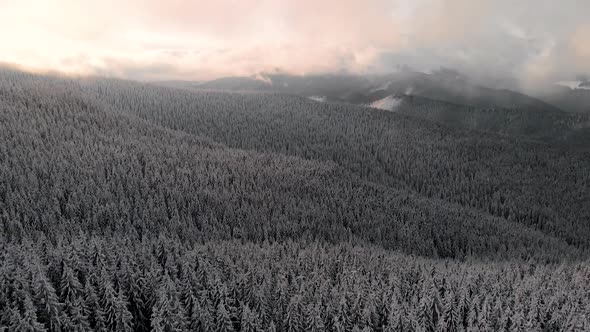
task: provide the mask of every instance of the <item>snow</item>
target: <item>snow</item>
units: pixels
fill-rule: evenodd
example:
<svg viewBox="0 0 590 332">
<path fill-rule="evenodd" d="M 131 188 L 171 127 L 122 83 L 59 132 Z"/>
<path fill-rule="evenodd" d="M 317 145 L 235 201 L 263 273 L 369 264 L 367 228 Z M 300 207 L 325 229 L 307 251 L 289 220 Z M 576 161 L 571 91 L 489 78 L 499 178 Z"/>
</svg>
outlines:
<svg viewBox="0 0 590 332">
<path fill-rule="evenodd" d="M 394 96 L 388 96 L 384 98 L 376 101 L 370 104 L 371 107 L 383 110 L 392 111 L 400 105 L 402 101 L 402 99 L 393 97 Z"/>
</svg>

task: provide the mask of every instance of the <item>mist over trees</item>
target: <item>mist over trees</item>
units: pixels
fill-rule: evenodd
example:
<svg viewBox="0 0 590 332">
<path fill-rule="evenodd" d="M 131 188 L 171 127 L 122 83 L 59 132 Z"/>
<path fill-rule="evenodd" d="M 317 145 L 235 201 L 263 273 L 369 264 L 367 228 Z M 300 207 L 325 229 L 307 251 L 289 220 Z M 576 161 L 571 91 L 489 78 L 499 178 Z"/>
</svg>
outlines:
<svg viewBox="0 0 590 332">
<path fill-rule="evenodd" d="M 587 330 L 590 326 L 590 301 L 588 253 L 590 234 L 590 153 L 524 139 L 449 127 L 406 115 L 347 105 L 313 102 L 301 97 L 271 93 L 198 92 L 109 79 L 68 79 L 0 69 L 0 331 L 390 331 Z"/>
</svg>

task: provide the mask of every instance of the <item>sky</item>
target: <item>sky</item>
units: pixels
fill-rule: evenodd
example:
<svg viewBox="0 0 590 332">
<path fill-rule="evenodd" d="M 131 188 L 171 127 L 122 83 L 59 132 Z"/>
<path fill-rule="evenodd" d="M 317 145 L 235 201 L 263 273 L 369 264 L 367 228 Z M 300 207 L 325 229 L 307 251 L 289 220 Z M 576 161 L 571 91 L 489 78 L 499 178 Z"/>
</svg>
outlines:
<svg viewBox="0 0 590 332">
<path fill-rule="evenodd" d="M 397 65 L 407 64 L 419 70 L 435 69 L 444 66 L 480 74 L 515 78 L 524 86 L 544 81 L 571 79 L 577 75 L 590 73 L 590 0 L 270 0 L 7 0 L 0 0 L 0 62 L 38 71 L 55 71 L 79 75 L 101 75 L 143 80 L 204 80 L 227 76 L 241 76 L 278 71 L 301 75 L 315 73 L 384 73 L 394 71 Z"/>
</svg>

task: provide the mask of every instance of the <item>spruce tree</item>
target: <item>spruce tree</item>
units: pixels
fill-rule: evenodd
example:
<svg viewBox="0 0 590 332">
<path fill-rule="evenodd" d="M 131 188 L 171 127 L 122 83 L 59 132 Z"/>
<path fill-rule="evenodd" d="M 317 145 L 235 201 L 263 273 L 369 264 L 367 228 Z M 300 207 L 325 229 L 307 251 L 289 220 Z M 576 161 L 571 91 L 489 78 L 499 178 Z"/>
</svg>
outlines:
<svg viewBox="0 0 590 332">
<path fill-rule="evenodd" d="M 39 321 L 43 323 L 48 330 L 53 331 L 58 331 L 61 327 L 61 321 L 60 317 L 63 304 L 59 302 L 58 297 L 53 286 L 45 276 L 43 272 L 39 270 L 36 276 L 34 295 L 35 305 L 37 309 L 38 317 Z"/>
</svg>

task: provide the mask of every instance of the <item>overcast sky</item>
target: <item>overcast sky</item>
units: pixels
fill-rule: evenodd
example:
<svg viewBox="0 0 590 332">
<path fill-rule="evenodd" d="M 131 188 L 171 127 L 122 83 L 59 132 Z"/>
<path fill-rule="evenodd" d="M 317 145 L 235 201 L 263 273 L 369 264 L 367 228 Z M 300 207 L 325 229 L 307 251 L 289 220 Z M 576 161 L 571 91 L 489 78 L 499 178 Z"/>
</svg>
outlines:
<svg viewBox="0 0 590 332">
<path fill-rule="evenodd" d="M 405 63 L 424 69 L 446 66 L 519 78 L 523 84 L 590 73 L 590 0 L 276 0 L 0 0 L 0 61 L 40 70 L 56 70 L 70 73 L 110 75 L 143 80 L 176 79 L 207 79 L 231 75 L 250 75 L 258 72 L 278 70 L 299 74 L 330 72 L 372 73 L 392 71 L 396 65 Z"/>
</svg>

